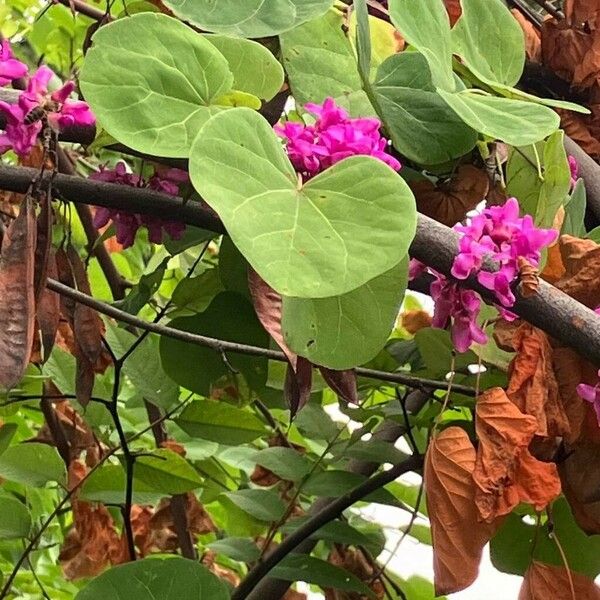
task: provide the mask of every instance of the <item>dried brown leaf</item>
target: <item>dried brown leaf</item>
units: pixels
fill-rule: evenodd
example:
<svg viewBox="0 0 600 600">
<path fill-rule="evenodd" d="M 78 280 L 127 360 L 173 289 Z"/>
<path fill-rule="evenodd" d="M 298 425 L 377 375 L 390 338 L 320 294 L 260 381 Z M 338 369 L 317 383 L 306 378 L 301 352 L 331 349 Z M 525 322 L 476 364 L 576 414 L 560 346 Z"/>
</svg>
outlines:
<svg viewBox="0 0 600 600">
<path fill-rule="evenodd" d="M 34 270 L 34 259 L 36 240 L 35 215 L 31 198 L 28 194 L 23 200 L 18 217 L 11 223 L 4 237 L 0 259 L 0 388 L 10 389 L 20 381 L 27 366 L 32 348 L 35 325 Z"/>
<path fill-rule="evenodd" d="M 44 287 L 37 305 L 37 314 L 36 316 L 41 335 L 41 340 L 43 352 L 43 361 L 47 360 L 51 352 L 55 342 L 60 320 L 60 298 L 56 293 Z M 51 248 L 49 253 L 47 267 L 47 275 L 52 278 L 57 279 L 57 271 L 55 254 L 53 249 Z"/>
<path fill-rule="evenodd" d="M 460 17 L 462 13 L 462 8 L 459 0 L 444 0 L 444 4 L 449 17 L 451 26 L 453 26 Z"/>
<path fill-rule="evenodd" d="M 357 405 L 359 402 L 357 386 L 357 378 L 354 369 L 340 370 L 334 370 L 319 366 L 319 370 L 324 379 L 329 386 L 337 395 L 339 399 L 346 403 Z"/>
<path fill-rule="evenodd" d="M 488 175 L 482 170 L 470 165 L 462 165 L 449 180 L 436 186 L 431 181 L 418 181 L 410 184 L 417 203 L 418 211 L 446 225 L 451 226 L 462 220 L 468 211 L 472 209 L 486 197 L 489 187 Z"/>
<path fill-rule="evenodd" d="M 431 326 L 432 318 L 428 312 L 423 310 L 411 310 L 401 314 L 401 321 L 402 325 L 409 333 L 413 335 L 421 329 Z"/>
<path fill-rule="evenodd" d="M 518 600 L 600 600 L 600 588 L 589 578 L 579 573 L 569 571 L 564 567 L 549 565 L 534 561 L 526 572 L 519 594 Z"/>
<path fill-rule="evenodd" d="M 566 235 L 560 237 L 559 243 L 562 258 L 565 269 L 565 275 L 555 284 L 559 289 L 592 309 L 596 308 L 600 303 L 600 245 L 590 240 L 585 240 Z"/>
<path fill-rule="evenodd" d="M 48 264 L 50 256 L 52 237 L 52 228 L 53 216 L 51 204 L 47 195 L 43 194 L 40 201 L 41 209 L 37 219 L 37 235 L 34 266 L 34 289 L 36 304 L 39 304 L 41 296 L 45 289 L 48 272 Z"/>
<path fill-rule="evenodd" d="M 589 115 L 583 115 L 572 111 L 562 110 L 557 110 L 561 118 L 561 127 L 569 137 L 582 147 L 583 150 L 591 156 L 596 159 L 600 158 L 600 137 L 597 132 L 600 121 L 600 111 L 592 106 L 588 106 L 593 113 Z"/>
<path fill-rule="evenodd" d="M 281 349 L 286 355 L 291 365 L 295 368 L 296 364 L 296 354 L 290 350 L 284 340 L 281 327 L 282 307 L 282 300 L 281 295 L 272 288 L 251 268 L 249 268 L 248 277 L 249 290 L 256 313 L 262 325 Z"/>
<path fill-rule="evenodd" d="M 476 406 L 476 431 L 479 442 L 476 465 L 473 474 L 473 478 L 476 485 L 475 500 L 481 518 L 489 522 L 500 516 L 507 514 L 522 501 L 531 503 L 537 510 L 541 510 L 560 493 L 560 483 L 555 465 L 539 461 L 530 454 L 528 447 L 538 427 L 537 420 L 533 417 L 522 413 L 501 388 L 492 388 L 479 395 Z"/>
<path fill-rule="evenodd" d="M 95 379 L 95 375 L 93 365 L 77 344 L 75 357 L 76 361 L 75 391 L 77 401 L 84 407 L 88 405 L 92 396 Z"/>
<path fill-rule="evenodd" d="M 524 322 L 515 331 L 512 340 L 514 349 L 517 353 L 509 368 L 509 383 L 506 394 L 522 413 L 533 416 L 537 422 L 536 435 L 546 437 L 565 437 L 570 435 L 570 425 L 559 397 L 558 385 L 553 370 L 553 353 L 546 334 L 528 323 Z"/>
<path fill-rule="evenodd" d="M 373 564 L 369 561 L 361 550 L 339 545 L 335 545 L 330 553 L 328 560 L 330 563 L 351 573 L 368 586 L 373 593 L 373 598 L 381 599 L 385 597 L 385 590 L 379 578 L 372 582 L 375 571 Z M 329 588 L 324 588 L 325 596 L 325 600 L 367 600 L 368 597 L 359 593 Z"/>
<path fill-rule="evenodd" d="M 539 276 L 537 268 L 532 265 L 523 257 L 518 257 L 519 279 L 519 289 L 520 293 L 525 299 L 536 295 L 539 287 Z"/>
<path fill-rule="evenodd" d="M 475 486 L 472 476 L 475 465 L 476 452 L 465 431 L 458 427 L 449 427 L 441 432 L 430 442 L 425 460 L 424 481 L 428 511 L 430 516 L 434 555 L 434 581 L 436 596 L 457 592 L 471 585 L 477 576 L 483 548 L 493 535 L 500 523 L 499 519 L 492 523 L 481 523 L 475 503 Z"/>
<path fill-rule="evenodd" d="M 290 408 L 290 415 L 293 419 L 298 411 L 308 402 L 312 388 L 312 364 L 305 358 L 298 356 L 296 360 L 295 368 L 290 364 L 288 364 L 284 384 L 284 398 L 288 407 Z"/>
</svg>

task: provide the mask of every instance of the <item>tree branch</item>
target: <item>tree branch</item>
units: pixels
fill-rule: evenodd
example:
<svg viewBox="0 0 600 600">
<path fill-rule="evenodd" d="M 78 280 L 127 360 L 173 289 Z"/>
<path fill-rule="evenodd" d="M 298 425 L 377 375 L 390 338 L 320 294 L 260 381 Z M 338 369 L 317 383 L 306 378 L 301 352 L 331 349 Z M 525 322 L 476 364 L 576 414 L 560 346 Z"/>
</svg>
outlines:
<svg viewBox="0 0 600 600">
<path fill-rule="evenodd" d="M 326 524 L 335 519 L 345 510 L 374 491 L 393 481 L 404 473 L 419 469 L 422 465 L 423 460 L 421 456 L 413 456 L 390 469 L 372 477 L 329 503 L 326 507 L 311 517 L 290 535 L 283 540 L 281 544 L 268 554 L 263 561 L 257 564 L 235 590 L 230 600 L 250 600 L 250 595 L 260 581 L 304 540 L 308 538 Z"/>
<path fill-rule="evenodd" d="M 286 363 L 287 359 L 283 353 L 275 350 L 217 339 L 176 329 L 163 325 L 146 321 L 94 298 L 52 279 L 48 279 L 47 285 L 48 289 L 94 309 L 99 312 L 120 321 L 141 329 L 185 342 L 210 348 L 220 353 L 230 352 L 261 357 Z M 358 367 L 354 371 L 360 376 L 400 384 L 419 389 L 447 389 L 447 381 L 440 381 L 417 377 L 401 373 L 394 373 Z M 472 387 L 456 384 L 452 389 L 457 392 L 472 397 L 476 395 L 476 390 Z"/>
<path fill-rule="evenodd" d="M 97 21 L 101 21 L 105 19 L 110 20 L 110 14 L 96 8 L 88 4 L 82 0 L 50 0 L 54 3 L 60 3 L 73 11 L 79 13 Z"/>
</svg>

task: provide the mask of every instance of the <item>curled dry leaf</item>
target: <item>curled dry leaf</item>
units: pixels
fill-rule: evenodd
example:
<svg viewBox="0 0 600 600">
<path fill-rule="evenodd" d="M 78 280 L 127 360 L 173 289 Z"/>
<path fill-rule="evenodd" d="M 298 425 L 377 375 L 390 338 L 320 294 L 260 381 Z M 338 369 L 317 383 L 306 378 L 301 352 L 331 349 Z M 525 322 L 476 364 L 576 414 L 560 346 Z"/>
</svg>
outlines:
<svg viewBox="0 0 600 600">
<path fill-rule="evenodd" d="M 600 245 L 590 240 L 585 240 L 565 235 L 560 238 L 559 242 L 562 260 L 565 268 L 565 275 L 555 284 L 559 289 L 592 309 L 596 308 L 600 303 Z"/>
<path fill-rule="evenodd" d="M 40 299 L 45 289 L 48 272 L 48 266 L 50 257 L 52 237 L 52 224 L 53 218 L 52 207 L 47 195 L 43 194 L 40 200 L 41 209 L 37 218 L 37 235 L 34 266 L 34 289 L 36 305 L 39 305 Z"/>
<path fill-rule="evenodd" d="M 366 557 L 364 553 L 360 550 L 336 544 L 330 553 L 328 558 L 328 562 L 353 574 L 370 588 L 373 594 L 372 598 L 379 600 L 385 598 L 385 590 L 379 578 L 372 581 L 373 577 L 376 573 L 374 566 Z M 359 593 L 339 590 L 331 588 L 324 588 L 325 596 L 325 600 L 366 600 L 367 597 Z"/>
<path fill-rule="evenodd" d="M 565 567 L 555 566 L 533 561 L 526 573 L 519 593 L 518 600 L 546 600 L 550 599 L 571 600 L 600 600 L 600 588 L 589 578 L 579 573 L 568 571 Z"/>
<path fill-rule="evenodd" d="M 401 314 L 401 321 L 402 325 L 409 333 L 413 335 L 421 329 L 431 326 L 432 318 L 428 312 L 423 310 L 411 310 Z"/>
<path fill-rule="evenodd" d="M 519 286 L 519 291 L 524 298 L 528 298 L 533 296 L 537 293 L 539 286 L 539 277 L 537 268 L 532 265 L 523 257 L 518 257 L 519 279 L 520 277 Z"/>
<path fill-rule="evenodd" d="M 211 551 L 206 551 L 203 556 L 201 562 L 204 565 L 215 575 L 219 578 L 225 580 L 234 588 L 238 586 L 240 582 L 240 577 L 235 571 L 223 567 L 217 563 L 216 558 L 217 554 Z"/>
<path fill-rule="evenodd" d="M 298 356 L 294 367 L 290 364 L 287 366 L 284 384 L 284 398 L 288 407 L 290 408 L 290 417 L 294 418 L 297 413 L 309 400 L 312 388 L 312 363 L 305 358 Z"/>
<path fill-rule="evenodd" d="M 559 397 L 558 384 L 555 377 L 552 363 L 553 353 L 546 333 L 523 321 L 515 330 L 512 339 L 512 345 L 517 354 L 511 363 L 509 369 L 509 383 L 506 394 L 522 413 L 533 416 L 537 422 L 536 435 L 544 437 L 567 437 L 570 433 L 570 425 Z"/>
<path fill-rule="evenodd" d="M 537 420 L 533 417 L 522 413 L 501 388 L 492 388 L 479 395 L 476 406 L 476 431 L 479 442 L 473 478 L 476 485 L 475 500 L 480 517 L 485 521 L 490 522 L 500 516 L 507 514 L 521 502 L 532 504 L 536 510 L 541 510 L 560 493 L 560 482 L 555 464 L 540 462 L 530 454 L 528 447 L 538 427 Z"/>
<path fill-rule="evenodd" d="M 575 26 L 582 26 L 586 25 L 588 30 L 594 30 L 600 28 L 600 6 L 596 0 L 565 0 L 563 7 L 565 18 L 570 25 Z"/>
<path fill-rule="evenodd" d="M 565 133 L 581 146 L 583 150 L 591 156 L 596 159 L 600 158 L 600 135 L 598 135 L 598 129 L 600 125 L 600 109 L 594 106 L 587 106 L 592 111 L 590 115 L 585 115 L 565 110 L 558 109 L 557 111 L 561 118 L 561 128 L 565 130 Z"/>
<path fill-rule="evenodd" d="M 488 175 L 482 170 L 470 165 L 462 165 L 450 179 L 436 186 L 431 181 L 419 181 L 411 183 L 410 186 L 415 196 L 419 212 L 424 214 L 446 225 L 451 226 L 464 219 L 467 212 L 475 207 L 486 197 L 489 187 Z"/>
<path fill-rule="evenodd" d="M 441 432 L 430 442 L 425 460 L 424 481 L 428 511 L 430 516 L 433 545 L 434 569 L 434 582 L 436 595 L 453 593 L 464 589 L 473 583 L 477 576 L 483 548 L 495 533 L 500 524 L 499 520 L 489 523 L 481 523 L 475 502 L 475 486 L 472 475 L 475 466 L 476 452 L 466 432 L 458 427 L 449 427 Z"/>
<path fill-rule="evenodd" d="M 537 63 L 541 62 L 542 55 L 541 42 L 541 38 L 539 30 L 517 9 L 513 8 L 511 12 L 523 31 L 525 39 L 525 47 L 527 59 L 533 62 Z"/>
<path fill-rule="evenodd" d="M 564 494 L 568 501 L 576 521 L 583 531 L 590 535 L 600 533 L 600 444 L 581 439 L 577 444 L 566 447 L 565 458 L 559 462 L 558 467 Z"/>
<path fill-rule="evenodd" d="M 0 255 L 0 388 L 11 389 L 21 380 L 29 360 L 33 342 L 35 322 L 34 273 L 34 259 L 36 240 L 35 215 L 31 196 L 27 195 L 22 202 L 18 217 L 12 222 L 5 234 Z"/>
<path fill-rule="evenodd" d="M 359 403 L 356 372 L 352 369 L 342 370 L 334 370 L 319 366 L 319 370 L 324 379 L 331 389 L 337 394 L 339 399 L 346 403 L 358 405 Z"/>
<path fill-rule="evenodd" d="M 46 361 L 50 355 L 55 342 L 60 320 L 60 300 L 58 295 L 54 292 L 44 287 L 37 305 L 37 312 L 36 316 L 38 325 L 40 330 L 43 353 L 43 360 Z M 56 279 L 57 277 L 57 269 L 54 249 L 50 248 L 47 265 L 47 276 Z"/>
</svg>

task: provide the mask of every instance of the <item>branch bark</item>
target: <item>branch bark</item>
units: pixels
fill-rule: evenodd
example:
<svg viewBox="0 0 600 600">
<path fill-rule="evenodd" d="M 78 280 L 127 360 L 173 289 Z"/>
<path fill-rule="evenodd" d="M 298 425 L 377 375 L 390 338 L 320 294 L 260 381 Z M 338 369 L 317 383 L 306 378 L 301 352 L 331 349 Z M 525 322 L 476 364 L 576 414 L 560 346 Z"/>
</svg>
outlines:
<svg viewBox="0 0 600 600">
<path fill-rule="evenodd" d="M 353 489 L 332 501 L 328 505 L 308 519 L 305 523 L 287 537 L 259 563 L 252 569 L 236 589 L 230 600 L 249 600 L 253 597 L 252 593 L 263 578 L 289 554 L 295 550 L 302 541 L 308 538 L 324 525 L 337 518 L 342 512 L 374 491 L 393 481 L 404 473 L 419 469 L 422 465 L 423 457 L 417 455 L 411 457 L 387 471 L 382 472 L 372 477 Z M 262 600 L 266 600 L 264 596 L 260 596 Z"/>
<path fill-rule="evenodd" d="M 225 230 L 218 216 L 206 204 L 170 196 L 151 190 L 134 188 L 62 175 L 56 175 L 52 182 L 53 188 L 66 200 L 129 210 L 161 217 L 167 214 L 173 219 L 223 234 Z M 600 320 L 594 312 L 545 282 L 541 281 L 538 293 L 529 299 L 518 297 L 512 311 L 571 347 L 600 366 Z M 410 248 L 411 255 L 439 272 L 448 275 L 457 249 L 457 234 L 447 227 L 423 215 L 419 215 L 416 236 Z M 0 165 L 0 189 L 25 193 L 31 181 L 38 173 L 37 169 Z M 465 281 L 464 285 L 479 292 L 489 301 L 493 301 L 491 294 L 472 278 Z M 47 183 L 52 175 L 48 174 L 45 178 Z"/>
</svg>

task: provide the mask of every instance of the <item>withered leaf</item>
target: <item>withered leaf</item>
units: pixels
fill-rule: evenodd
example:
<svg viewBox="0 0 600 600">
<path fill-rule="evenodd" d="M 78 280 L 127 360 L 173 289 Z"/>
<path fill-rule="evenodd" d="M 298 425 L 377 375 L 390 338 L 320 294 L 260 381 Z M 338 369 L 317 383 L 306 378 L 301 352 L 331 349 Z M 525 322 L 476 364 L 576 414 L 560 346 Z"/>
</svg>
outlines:
<svg viewBox="0 0 600 600">
<path fill-rule="evenodd" d="M 40 329 L 43 352 L 43 361 L 47 360 L 53 348 L 60 320 L 60 300 L 58 295 L 54 292 L 44 287 L 37 305 L 37 321 Z M 52 278 L 57 279 L 57 270 L 55 254 L 51 247 L 48 258 L 47 275 Z"/>
<path fill-rule="evenodd" d="M 570 506 L 577 524 L 588 534 L 600 534 L 600 444 L 583 440 L 572 446 L 568 446 L 565 450 L 566 457 L 557 464 L 564 494 Z"/>
<path fill-rule="evenodd" d="M 31 195 L 26 195 L 22 203 L 18 217 L 11 223 L 4 237 L 0 259 L 0 387 L 7 389 L 14 387 L 21 379 L 28 363 L 32 347 L 35 325 L 34 270 L 34 259 L 36 240 L 35 216 Z"/>
<path fill-rule="evenodd" d="M 77 401 L 84 407 L 88 405 L 91 399 L 92 394 L 95 381 L 95 374 L 93 365 L 82 351 L 79 345 L 76 345 L 76 351 L 75 355 L 76 363 L 75 391 Z"/>
<path fill-rule="evenodd" d="M 290 409 L 290 415 L 293 419 L 297 413 L 309 400 L 312 387 L 312 363 L 303 357 L 297 357 L 295 368 L 290 364 L 287 366 L 284 384 L 284 396 L 286 403 Z"/>
<path fill-rule="evenodd" d="M 557 111 L 561 118 L 561 126 L 565 131 L 565 133 L 581 146 L 583 150 L 597 160 L 600 156 L 600 137 L 598 134 L 598 128 L 600 125 L 600 110 L 594 106 L 589 105 L 588 108 L 592 111 L 590 115 L 585 115 L 571 111 L 558 109 Z"/>
<path fill-rule="evenodd" d="M 476 406 L 476 431 L 479 442 L 477 457 L 473 478 L 476 485 L 475 500 L 481 519 L 489 522 L 500 516 L 507 514 L 522 501 L 531 503 L 537 510 L 541 510 L 560 493 L 560 482 L 555 465 L 539 461 L 530 454 L 528 447 L 538 427 L 537 420 L 533 417 L 522 413 L 501 388 L 492 388 L 479 395 Z"/>
<path fill-rule="evenodd" d="M 524 298 L 528 298 L 533 296 L 537 293 L 539 286 L 539 277 L 537 268 L 532 265 L 523 257 L 519 257 L 518 260 L 519 276 L 520 280 L 519 285 L 519 291 Z"/>
<path fill-rule="evenodd" d="M 519 594 L 518 600 L 596 600 L 600 600 L 600 588 L 589 578 L 579 573 L 572 571 L 568 572 L 565 567 L 555 566 L 534 561 L 526 572 Z"/>
<path fill-rule="evenodd" d="M 556 287 L 590 308 L 595 309 L 600 303 L 600 245 L 590 240 L 584 240 L 565 235 L 559 239 L 560 250 L 565 270 L 564 276 L 556 283 Z"/>
<path fill-rule="evenodd" d="M 103 323 L 96 311 L 89 306 L 76 302 L 73 317 L 73 331 L 76 342 L 80 349 L 82 354 L 86 357 L 92 368 L 102 353 L 102 345 Z M 75 284 L 78 290 L 88 295 L 91 294 L 90 286 L 85 268 L 76 250 L 70 244 L 67 248 L 67 254 L 72 271 Z"/>
<path fill-rule="evenodd" d="M 492 523 L 481 523 L 475 503 L 475 487 L 472 476 L 475 465 L 476 451 L 463 428 L 449 427 L 432 439 L 429 445 L 425 461 L 424 474 L 424 481 L 428 511 L 430 516 L 434 556 L 434 582 L 436 595 L 453 593 L 464 589 L 473 583 L 477 576 L 483 548 L 493 535 L 500 524 L 499 519 Z"/>
<path fill-rule="evenodd" d="M 46 194 L 43 194 L 40 201 L 41 209 L 37 219 L 37 240 L 35 253 L 34 276 L 34 286 L 36 303 L 38 305 L 42 294 L 45 289 L 48 272 L 48 264 L 51 247 L 52 237 L 52 226 L 53 216 L 51 204 Z"/>
<path fill-rule="evenodd" d="M 489 187 L 488 175 L 482 170 L 470 165 L 462 165 L 449 180 L 437 186 L 429 181 L 419 181 L 411 183 L 410 186 L 415 196 L 419 212 L 424 214 L 446 225 L 451 226 L 464 219 L 467 212 L 475 207 L 486 197 Z"/>
<path fill-rule="evenodd" d="M 580 27 L 586 23 L 588 30 L 594 30 L 600 27 L 600 6 L 596 0 L 565 0 L 563 7 L 566 21 L 571 25 Z"/>
<path fill-rule="evenodd" d="M 423 310 L 411 310 L 401 314 L 401 319 L 402 325 L 409 333 L 413 335 L 421 329 L 431 326 L 432 318 L 428 312 Z"/>
<path fill-rule="evenodd" d="M 328 558 L 328 562 L 351 573 L 368 586 L 373 594 L 373 598 L 379 600 L 385 598 L 385 589 L 382 584 L 380 578 L 376 578 L 373 582 L 373 577 L 376 573 L 372 562 L 369 561 L 361 550 L 348 547 L 337 544 L 333 548 Z M 365 600 L 367 597 L 360 593 L 329 588 L 324 588 L 325 596 L 325 600 Z"/>
<path fill-rule="evenodd" d="M 444 0 L 444 4 L 449 17 L 451 26 L 453 26 L 462 14 L 462 8 L 459 0 Z"/>
<path fill-rule="evenodd" d="M 509 369 L 509 383 L 506 394 L 522 413 L 533 416 L 537 422 L 536 435 L 546 437 L 563 437 L 571 434 L 568 420 L 559 397 L 558 387 L 553 368 L 553 353 L 546 333 L 523 321 L 515 330 L 512 339 L 513 347 L 517 354 L 511 363 Z"/>
<path fill-rule="evenodd" d="M 359 401 L 358 395 L 356 374 L 353 369 L 341 370 L 334 370 L 319 366 L 319 370 L 324 379 L 329 386 L 338 396 L 343 402 L 358 405 Z"/>
<path fill-rule="evenodd" d="M 286 343 L 285 343 L 281 327 L 282 305 L 282 300 L 281 295 L 272 288 L 251 268 L 249 268 L 248 277 L 249 288 L 253 304 L 258 318 L 265 329 L 271 336 L 277 344 L 286 355 L 291 365 L 295 368 L 296 354 L 290 350 Z"/>
</svg>

